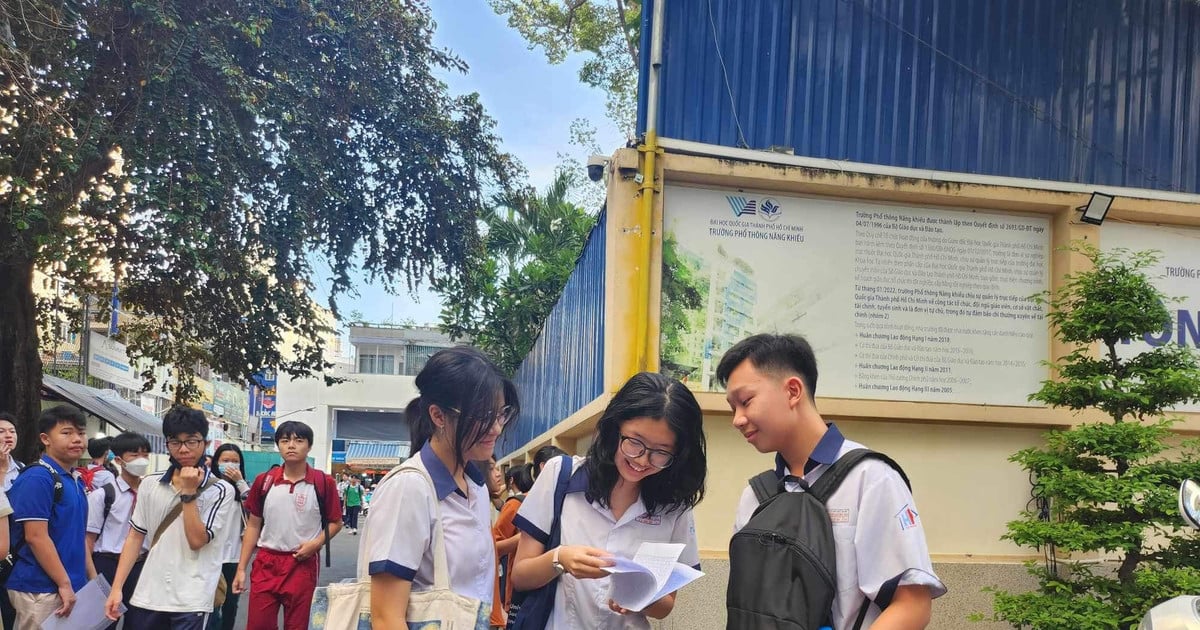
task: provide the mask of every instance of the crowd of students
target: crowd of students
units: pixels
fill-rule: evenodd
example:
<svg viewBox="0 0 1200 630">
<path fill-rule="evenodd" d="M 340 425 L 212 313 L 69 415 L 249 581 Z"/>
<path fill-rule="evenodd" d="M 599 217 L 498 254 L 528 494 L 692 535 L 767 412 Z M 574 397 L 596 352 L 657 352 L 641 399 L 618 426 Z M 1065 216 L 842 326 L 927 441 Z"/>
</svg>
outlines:
<svg viewBox="0 0 1200 630">
<path fill-rule="evenodd" d="M 586 455 L 570 457 L 550 446 L 539 450 L 531 464 L 500 471 L 493 458 L 497 437 L 520 413 L 518 390 L 482 353 L 464 346 L 435 353 L 415 379 L 420 394 L 406 409 L 414 451 L 402 466 L 425 474 L 390 474 L 369 490 L 357 476 L 339 481 L 305 463 L 314 435 L 302 422 L 283 422 L 274 434 L 283 463 L 247 483 L 242 454 L 234 445 L 221 445 L 206 466 L 207 422 L 200 411 L 179 407 L 167 412 L 162 425 L 172 463 L 167 470 L 148 474 L 147 439 L 130 432 L 113 437 L 92 462 L 83 472 L 72 469 L 86 449 L 84 416 L 69 407 L 50 408 L 38 421 L 44 457 L 24 468 L 9 456 L 16 439 L 12 417 L 0 417 L 0 524 L 13 561 L 0 607 L 16 616 L 6 628 L 34 629 L 51 615 L 69 613 L 78 590 L 99 572 L 113 584 L 106 606 L 109 620 L 125 619 L 125 628 L 232 629 L 241 594 L 247 593 L 248 629 L 276 628 L 281 608 L 287 630 L 307 628 L 319 570 L 318 554 L 343 529 L 357 535 L 369 491 L 371 514 L 360 558 L 370 583 L 371 626 L 378 630 L 407 630 L 411 595 L 434 588 L 435 536 L 442 532 L 451 591 L 479 604 L 476 628 L 641 629 L 675 609 L 675 593 L 669 593 L 640 610 L 626 610 L 610 597 L 613 558 L 632 558 L 644 542 L 675 543 L 683 549 L 678 561 L 700 568 L 693 510 L 704 496 L 707 468 L 703 413 L 693 393 L 677 380 L 651 372 L 636 374 L 614 395 L 600 417 Z M 799 611 L 814 590 L 791 592 L 806 576 L 750 585 L 751 597 L 729 590 L 730 628 L 756 628 L 769 615 L 781 620 L 807 615 L 836 630 L 924 628 L 930 620 L 932 601 L 947 590 L 935 574 L 906 477 L 887 457 L 860 458 L 864 448 L 824 421 L 815 407 L 816 361 L 808 341 L 793 335 L 756 335 L 732 347 L 717 368 L 736 427 L 755 450 L 776 455 L 776 467 L 747 483 L 731 525 L 766 541 L 789 541 L 791 522 L 813 518 L 796 502 L 780 525 L 778 497 L 817 496 L 835 561 L 823 611 Z M 758 556 L 767 544 L 730 546 L 732 571 L 748 566 L 795 572 L 807 566 Z M 548 585 L 554 589 L 545 620 L 513 607 L 514 600 Z M 778 531 L 761 532 L 769 511 Z M 819 482 L 826 471 L 840 484 Z"/>
</svg>

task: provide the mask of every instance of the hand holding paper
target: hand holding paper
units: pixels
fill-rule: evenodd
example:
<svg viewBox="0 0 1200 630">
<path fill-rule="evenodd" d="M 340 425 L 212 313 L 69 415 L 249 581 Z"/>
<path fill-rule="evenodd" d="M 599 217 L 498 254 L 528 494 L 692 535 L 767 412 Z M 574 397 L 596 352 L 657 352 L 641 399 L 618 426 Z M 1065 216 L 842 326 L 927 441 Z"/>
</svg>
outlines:
<svg viewBox="0 0 1200 630">
<path fill-rule="evenodd" d="M 680 544 L 643 542 L 632 560 L 614 557 L 614 565 L 606 569 L 611 575 L 610 597 L 622 608 L 634 611 L 640 611 L 670 593 L 679 589 L 705 574 L 677 561 L 686 545 Z"/>
</svg>

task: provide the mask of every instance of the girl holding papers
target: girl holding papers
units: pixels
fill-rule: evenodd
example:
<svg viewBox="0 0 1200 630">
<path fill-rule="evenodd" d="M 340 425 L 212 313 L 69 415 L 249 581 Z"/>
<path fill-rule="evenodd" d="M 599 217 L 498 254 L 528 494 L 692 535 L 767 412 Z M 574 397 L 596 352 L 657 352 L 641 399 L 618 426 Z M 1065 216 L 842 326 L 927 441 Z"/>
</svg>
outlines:
<svg viewBox="0 0 1200 630">
<path fill-rule="evenodd" d="M 598 421 L 595 437 L 586 457 L 554 458 L 538 477 L 514 521 L 521 533 L 511 578 L 516 590 L 529 591 L 559 579 L 547 629 L 565 630 L 575 628 L 604 629 L 649 629 L 647 617 L 666 618 L 676 602 L 674 592 L 659 594 L 653 589 L 636 599 L 648 602 L 641 610 L 627 610 L 613 600 L 613 574 L 631 564 L 617 559 L 651 559 L 673 565 L 676 560 L 698 570 L 699 561 L 692 508 L 703 498 L 706 461 L 701 409 L 692 393 L 682 383 L 659 374 L 645 372 L 633 376 L 614 397 Z M 570 461 L 572 466 L 560 515 L 554 514 L 555 493 L 564 461 Z M 560 518 L 561 545 L 548 550 L 546 545 L 556 516 Z M 675 557 L 662 558 L 662 550 L 670 551 Z M 670 584 L 687 583 L 685 579 L 671 579 Z M 657 551 L 642 548 L 644 541 Z"/>
</svg>

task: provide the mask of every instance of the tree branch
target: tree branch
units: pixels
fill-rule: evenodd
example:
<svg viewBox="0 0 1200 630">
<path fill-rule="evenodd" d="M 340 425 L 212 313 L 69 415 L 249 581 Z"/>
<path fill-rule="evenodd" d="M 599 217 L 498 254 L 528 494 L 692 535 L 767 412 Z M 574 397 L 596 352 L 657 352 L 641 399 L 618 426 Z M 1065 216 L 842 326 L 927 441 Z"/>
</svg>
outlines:
<svg viewBox="0 0 1200 630">
<path fill-rule="evenodd" d="M 622 36 L 627 46 L 627 49 L 630 54 L 635 70 L 639 65 L 639 56 L 637 47 L 633 42 L 628 24 L 624 0 L 616 0 L 616 4 L 619 15 Z"/>
</svg>

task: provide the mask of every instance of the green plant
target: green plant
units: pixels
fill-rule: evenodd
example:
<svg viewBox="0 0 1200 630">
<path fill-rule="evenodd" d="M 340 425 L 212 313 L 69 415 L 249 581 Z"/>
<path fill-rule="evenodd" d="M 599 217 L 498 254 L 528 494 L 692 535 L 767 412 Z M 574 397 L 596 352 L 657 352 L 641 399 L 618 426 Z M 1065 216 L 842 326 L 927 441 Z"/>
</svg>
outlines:
<svg viewBox="0 0 1200 630">
<path fill-rule="evenodd" d="M 1159 259 L 1155 252 L 1102 251 L 1086 243 L 1072 246 L 1092 262 L 1092 269 L 1069 275 L 1061 288 L 1032 298 L 1048 308 L 1048 318 L 1058 339 L 1077 348 L 1050 365 L 1057 378 L 1046 382 L 1030 399 L 1055 407 L 1101 410 L 1112 419 L 1047 434 L 1045 447 L 1022 450 L 1009 459 L 1033 475 L 1033 495 L 1045 509 L 1030 509 L 1009 524 L 1004 538 L 1022 546 L 1047 550 L 1050 563 L 1029 565 L 1039 588 L 1022 594 L 996 590 L 993 619 L 1031 630 L 1130 629 L 1152 605 L 1179 594 L 1200 592 L 1200 558 L 1195 537 L 1184 529 L 1176 508 L 1176 492 L 1181 480 L 1200 474 L 1200 451 L 1194 442 L 1178 442 L 1170 429 L 1176 421 L 1163 416 L 1174 406 L 1200 400 L 1200 364 L 1194 351 L 1169 343 L 1132 356 L 1118 351 L 1126 340 L 1156 334 L 1171 325 L 1165 298 L 1146 273 Z M 1112 562 L 1083 563 L 1079 557 L 1098 554 Z M 1057 554 L 1070 554 L 1071 560 L 1055 561 Z"/>
</svg>

